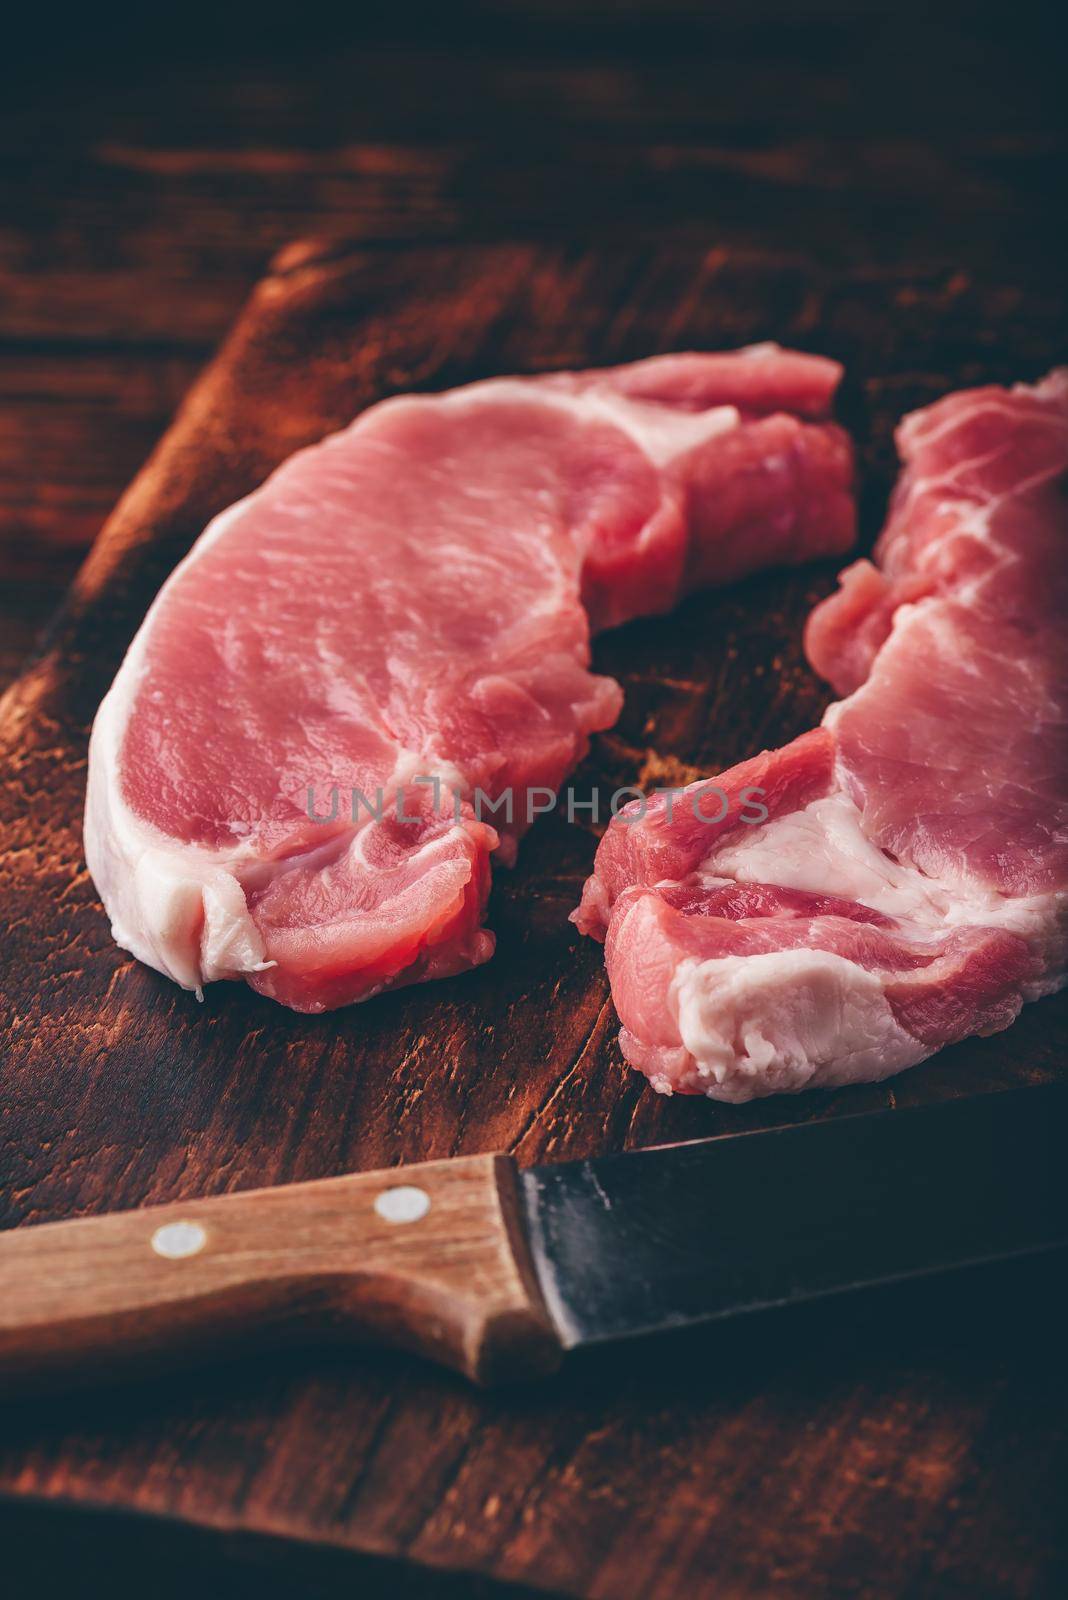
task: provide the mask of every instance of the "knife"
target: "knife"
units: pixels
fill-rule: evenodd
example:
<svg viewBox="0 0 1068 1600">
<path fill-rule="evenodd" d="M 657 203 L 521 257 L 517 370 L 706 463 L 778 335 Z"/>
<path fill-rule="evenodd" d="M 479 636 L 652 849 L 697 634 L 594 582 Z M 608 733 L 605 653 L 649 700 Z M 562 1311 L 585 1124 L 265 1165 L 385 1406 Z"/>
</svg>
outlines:
<svg viewBox="0 0 1068 1600">
<path fill-rule="evenodd" d="M 0 1235 L 0 1384 L 10 1391 L 31 1379 L 76 1379 L 251 1347 L 275 1338 L 336 1338 L 406 1347 L 486 1383 L 550 1372 L 572 1351 L 1043 1252 L 1063 1252 L 1068 1242 L 1068 1085 L 1053 1084 L 908 1110 L 888 1110 L 524 1170 L 505 1155 L 474 1156 L 11 1230 Z"/>
</svg>

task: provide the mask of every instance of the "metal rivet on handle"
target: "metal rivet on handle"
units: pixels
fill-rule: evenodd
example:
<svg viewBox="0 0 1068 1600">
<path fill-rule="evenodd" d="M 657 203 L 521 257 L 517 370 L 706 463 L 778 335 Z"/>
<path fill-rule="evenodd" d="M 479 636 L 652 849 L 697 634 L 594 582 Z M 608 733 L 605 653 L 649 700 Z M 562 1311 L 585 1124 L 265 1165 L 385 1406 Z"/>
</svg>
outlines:
<svg viewBox="0 0 1068 1600">
<path fill-rule="evenodd" d="M 430 1196 L 423 1189 L 408 1185 L 402 1185 L 385 1190 L 377 1196 L 374 1202 L 374 1208 L 379 1217 L 388 1222 L 396 1224 L 416 1222 L 426 1216 L 431 1206 Z"/>
<path fill-rule="evenodd" d="M 199 1223 L 179 1221 L 161 1226 L 152 1234 L 150 1243 L 156 1253 L 168 1259 L 178 1259 L 195 1255 L 203 1248 L 207 1240 L 206 1231 Z"/>
</svg>

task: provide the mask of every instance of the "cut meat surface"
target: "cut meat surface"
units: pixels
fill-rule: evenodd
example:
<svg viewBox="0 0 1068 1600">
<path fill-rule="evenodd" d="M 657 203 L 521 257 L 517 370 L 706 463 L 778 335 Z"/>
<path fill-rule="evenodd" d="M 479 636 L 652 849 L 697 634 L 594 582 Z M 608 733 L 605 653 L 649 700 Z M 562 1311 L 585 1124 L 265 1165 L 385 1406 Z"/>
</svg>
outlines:
<svg viewBox="0 0 1068 1600">
<path fill-rule="evenodd" d="M 88 863 L 121 945 L 188 988 L 235 976 L 296 1009 L 314 1011 L 365 998 L 388 986 L 448 975 L 487 960 L 494 941 L 482 925 L 493 853 L 510 862 L 524 828 L 585 753 L 590 734 L 613 723 L 622 701 L 618 684 L 589 670 L 590 630 L 672 607 L 687 590 L 763 567 L 848 550 L 854 535 L 851 449 L 828 415 L 841 371 L 829 360 L 762 346 L 724 355 L 674 355 L 602 372 L 488 381 L 436 397 L 403 397 L 371 409 L 346 431 L 292 457 L 257 492 L 216 518 L 159 594 L 99 712 L 92 735 L 85 835 Z"/>
<path fill-rule="evenodd" d="M 718 777 L 634 806 L 609 826 L 575 918 L 581 930 L 603 939 L 625 1056 L 659 1088 L 738 1102 L 768 1093 L 883 1079 L 959 1039 L 1008 1027 L 1023 1005 L 1066 982 L 1066 891 L 1068 887 L 1068 676 L 1068 371 L 1057 371 L 1036 387 L 989 388 L 955 394 L 903 421 L 897 439 L 905 467 L 874 557 L 846 569 L 838 592 L 814 610 L 805 635 L 810 660 L 847 697 L 830 707 L 821 728 Z"/>
</svg>

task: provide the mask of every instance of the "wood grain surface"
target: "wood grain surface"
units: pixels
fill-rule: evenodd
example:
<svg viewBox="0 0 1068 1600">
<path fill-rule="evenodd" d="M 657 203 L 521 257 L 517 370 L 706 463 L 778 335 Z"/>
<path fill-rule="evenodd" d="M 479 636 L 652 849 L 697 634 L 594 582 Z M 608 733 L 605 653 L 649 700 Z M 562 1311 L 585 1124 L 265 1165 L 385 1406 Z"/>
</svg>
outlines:
<svg viewBox="0 0 1068 1600">
<path fill-rule="evenodd" d="M 1035 377 L 1066 351 L 1062 218 L 1051 198 L 1064 146 L 1052 60 L 1014 18 L 918 34 L 866 7 L 772 28 L 785 6 L 723 21 L 682 6 L 671 41 L 649 45 L 628 21 L 606 47 L 596 15 L 554 42 L 529 6 L 527 30 L 411 45 L 403 36 L 267 55 L 236 46 L 199 61 L 185 42 L 141 72 L 99 50 L 87 75 L 73 58 L 7 96 L 0 241 L 0 664 L 12 672 L 119 489 L 148 450 L 271 251 L 303 233 L 316 241 L 285 249 L 98 542 L 44 651 L 0 709 L 1 1204 L 6 1226 L 493 1149 L 533 1162 L 1046 1080 L 1063 1070 L 1064 1003 L 1035 1005 L 1008 1034 L 959 1046 L 886 1086 L 735 1108 L 658 1098 L 621 1064 L 599 950 L 566 925 L 596 844 L 592 829 L 545 818 L 493 890 L 498 955 L 480 972 L 320 1019 L 293 1016 L 237 986 L 214 986 L 202 1005 L 116 951 L 81 860 L 80 825 L 87 727 L 155 588 L 210 517 L 289 452 L 388 392 L 774 336 L 847 362 L 843 413 L 861 448 L 864 539 L 876 532 L 893 472 L 892 427 L 901 412 L 962 383 Z M 1020 1299 L 910 1324 L 869 1322 L 665 1357 L 654 1350 L 577 1369 L 534 1391 L 486 1396 L 401 1356 L 290 1356 L 66 1401 L 7 1406 L 0 1421 L 0 1530 L 33 1547 L 24 1593 L 50 1593 L 64 1539 L 75 1594 L 122 1552 L 165 1593 L 247 1566 L 249 1593 L 330 1593 L 458 1595 L 534 1590 L 618 1599 L 1059 1596 L 1067 1586 L 1068 1397 L 1060 1322 Z M 834 575 L 817 567 L 692 600 L 670 621 L 639 623 L 599 641 L 595 664 L 623 681 L 627 706 L 576 782 L 615 784 L 711 771 L 813 724 L 826 698 L 800 657 L 800 620 Z"/>
<path fill-rule="evenodd" d="M 942 349 L 944 299 L 748 260 L 734 264 L 710 250 L 502 247 L 382 254 L 340 246 L 287 249 L 94 549 L 47 651 L 4 701 L 3 879 L 8 1017 L 3 1080 L 7 1222 L 38 1220 L 471 1152 L 507 1149 L 529 1162 L 1045 1079 L 1059 1070 L 1060 1001 L 1032 1007 L 1009 1033 L 960 1046 L 889 1085 L 732 1108 L 656 1096 L 621 1064 L 599 947 L 575 938 L 566 920 L 594 850 L 593 831 L 548 818 L 525 843 L 517 870 L 499 874 L 489 914 L 501 941 L 494 961 L 476 973 L 320 1018 L 298 1017 L 236 985 L 212 985 L 203 1004 L 116 950 L 81 861 L 79 830 L 87 729 L 95 707 L 154 589 L 213 512 L 258 481 L 274 462 L 390 390 L 455 383 L 481 374 L 626 359 L 643 351 L 778 336 L 845 357 L 853 374 L 846 413 L 861 440 L 872 509 L 885 491 L 892 420 L 959 378 L 922 360 L 933 326 Z M 898 1567 L 871 1549 L 866 1593 L 909 1593 L 926 1568 L 953 1560 L 952 1534 L 978 1513 L 967 1486 L 1002 1408 L 1033 1410 L 1027 1457 L 981 1478 L 984 1497 L 1013 1492 L 985 1522 L 986 1562 L 1007 1562 L 1024 1517 L 1038 1573 L 1059 1549 L 1046 1463 L 1064 1449 L 1059 1367 L 1010 1371 L 1004 1347 L 955 1360 L 850 1356 L 843 1368 L 781 1363 L 731 1372 L 659 1365 L 654 1351 L 524 1398 L 483 1399 L 430 1372 L 376 1357 L 108 1397 L 104 1432 L 99 1403 L 25 1412 L 0 1447 L 0 1485 L 39 1496 L 50 1492 L 477 1569 L 570 1591 L 643 1596 L 681 1576 L 700 1593 L 758 1593 L 772 1560 L 802 1592 L 841 1555 L 840 1515 L 860 1546 L 882 1522 L 889 1493 L 906 1528 Z M 597 665 L 622 677 L 627 701 L 619 726 L 599 740 L 577 783 L 605 785 L 713 769 L 798 732 L 818 717 L 825 695 L 800 659 L 800 621 L 832 574 L 815 568 L 691 600 L 671 619 L 634 625 L 599 642 Z M 1050 328 L 1036 317 L 1014 370 L 1035 373 L 1046 361 Z M 850 325 L 857 302 L 867 302 L 866 341 Z"/>
</svg>

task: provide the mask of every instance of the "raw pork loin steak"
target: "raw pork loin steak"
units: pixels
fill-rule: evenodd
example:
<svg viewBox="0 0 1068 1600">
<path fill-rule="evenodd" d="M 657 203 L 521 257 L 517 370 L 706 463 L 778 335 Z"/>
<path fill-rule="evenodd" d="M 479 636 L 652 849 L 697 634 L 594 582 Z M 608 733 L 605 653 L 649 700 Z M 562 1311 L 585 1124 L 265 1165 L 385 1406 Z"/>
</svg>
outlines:
<svg viewBox="0 0 1068 1600">
<path fill-rule="evenodd" d="M 849 549 L 854 530 L 850 444 L 827 416 L 841 372 L 834 362 L 763 346 L 731 354 L 664 356 L 611 371 L 487 381 L 440 396 L 399 398 L 371 409 L 346 431 L 292 457 L 256 492 L 215 519 L 159 594 L 102 706 L 92 735 L 85 835 L 87 860 L 121 945 L 188 988 L 235 976 L 296 1009 L 315 1011 L 366 998 L 385 987 L 454 973 L 488 959 L 494 939 L 482 926 L 493 851 L 509 861 L 529 817 L 584 755 L 590 733 L 614 722 L 622 699 L 616 682 L 589 672 L 589 631 L 671 607 L 686 590 L 771 565 Z M 478 817 L 479 790 L 493 803 L 511 793 L 511 809 Z"/>
<path fill-rule="evenodd" d="M 897 438 L 905 467 L 875 557 L 846 569 L 838 592 L 814 610 L 805 637 L 811 662 L 847 697 L 830 708 L 820 729 L 679 794 L 655 798 L 615 820 L 604 837 L 576 920 L 584 931 L 603 938 L 625 1056 L 660 1088 L 740 1101 L 778 1091 L 882 1079 L 971 1034 L 988 1034 L 1011 1024 L 1024 1001 L 1057 990 L 1066 979 L 1065 903 L 1068 884 L 1068 644 L 1068 372 L 1065 368 L 1033 388 L 987 388 L 953 395 L 903 421 Z M 768 815 L 751 825 L 753 788 Z"/>
</svg>

